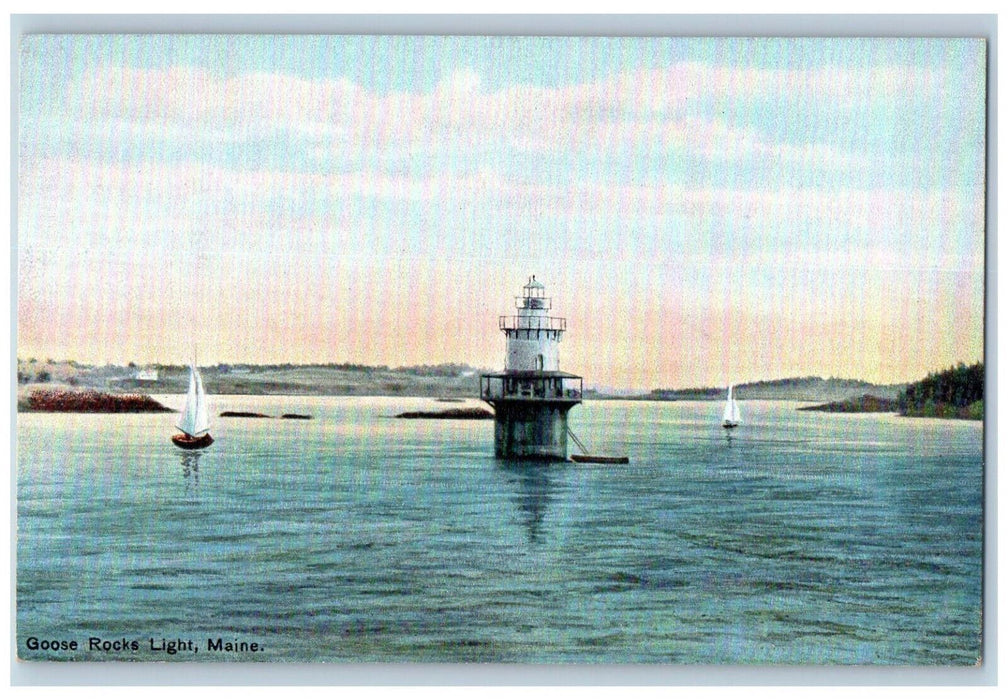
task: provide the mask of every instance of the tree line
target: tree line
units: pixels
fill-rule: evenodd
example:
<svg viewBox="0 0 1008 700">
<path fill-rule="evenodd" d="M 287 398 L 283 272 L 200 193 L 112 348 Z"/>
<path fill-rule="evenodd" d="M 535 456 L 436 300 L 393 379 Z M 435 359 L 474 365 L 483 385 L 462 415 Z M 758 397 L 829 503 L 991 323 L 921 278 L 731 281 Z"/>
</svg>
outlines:
<svg viewBox="0 0 1008 700">
<path fill-rule="evenodd" d="M 900 413 L 906 415 L 921 415 L 947 417 L 982 418 L 983 412 L 984 384 L 984 364 L 981 362 L 968 366 L 962 363 L 945 370 L 928 374 L 924 379 L 908 385 L 899 395 L 898 404 Z"/>
</svg>

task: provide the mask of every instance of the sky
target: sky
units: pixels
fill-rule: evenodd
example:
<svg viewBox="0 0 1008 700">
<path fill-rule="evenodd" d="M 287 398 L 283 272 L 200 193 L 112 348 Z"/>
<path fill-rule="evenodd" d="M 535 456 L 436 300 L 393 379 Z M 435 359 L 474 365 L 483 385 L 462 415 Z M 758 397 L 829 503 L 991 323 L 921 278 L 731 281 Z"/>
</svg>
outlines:
<svg viewBox="0 0 1008 700">
<path fill-rule="evenodd" d="M 489 369 L 503 369 L 505 340 L 497 325 L 531 274 L 544 283 L 555 314 L 568 320 L 560 351 L 561 369 L 583 375 L 588 385 L 647 389 L 712 385 L 811 375 L 900 382 L 983 356 L 985 129 L 985 43 L 969 39 L 734 39 L 167 35 L 27 35 L 20 42 L 17 222 L 17 356 L 117 363 L 277 363 L 349 362 L 392 366 L 462 362 Z"/>
</svg>

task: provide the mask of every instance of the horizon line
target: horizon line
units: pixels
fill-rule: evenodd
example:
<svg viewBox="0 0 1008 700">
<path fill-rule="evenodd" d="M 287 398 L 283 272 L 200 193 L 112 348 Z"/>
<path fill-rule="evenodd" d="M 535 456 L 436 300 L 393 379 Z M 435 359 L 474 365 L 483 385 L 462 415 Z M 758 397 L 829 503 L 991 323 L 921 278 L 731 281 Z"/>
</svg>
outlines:
<svg viewBox="0 0 1008 700">
<path fill-rule="evenodd" d="M 466 367 L 477 372 L 497 370 L 493 368 L 476 366 L 465 362 L 453 361 L 429 363 L 392 365 L 350 361 L 270 362 L 229 361 L 195 365 L 202 368 L 228 366 L 273 367 L 358 367 L 364 369 L 407 370 L 416 368 L 453 366 Z M 811 373 L 729 382 L 724 385 L 742 386 L 799 379 L 817 379 L 825 381 L 857 382 L 882 387 L 909 384 L 929 375 L 962 366 L 985 365 L 985 357 L 968 361 L 961 360 L 949 365 L 935 368 L 918 378 L 893 381 L 873 381 L 862 378 Z M 191 362 L 149 362 L 139 363 L 132 360 L 122 364 L 109 361 L 102 363 L 81 361 L 70 358 L 60 359 L 48 358 L 44 360 L 34 357 L 24 359 L 16 355 L 17 363 L 43 362 L 49 364 L 74 364 L 92 367 L 131 367 L 139 368 L 156 366 L 161 367 L 187 367 Z M 694 391 L 723 388 L 720 385 L 696 385 L 680 387 L 660 387 L 650 388 L 598 383 L 594 386 L 624 391 Z"/>
</svg>

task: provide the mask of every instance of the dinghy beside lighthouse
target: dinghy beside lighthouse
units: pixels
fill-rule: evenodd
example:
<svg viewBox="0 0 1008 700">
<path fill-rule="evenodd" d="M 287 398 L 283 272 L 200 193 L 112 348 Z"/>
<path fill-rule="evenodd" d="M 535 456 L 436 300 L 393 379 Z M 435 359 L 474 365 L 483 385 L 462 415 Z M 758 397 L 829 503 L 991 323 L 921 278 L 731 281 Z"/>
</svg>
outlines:
<svg viewBox="0 0 1008 700">
<path fill-rule="evenodd" d="M 209 433 L 209 426 L 207 402 L 201 376 L 195 366 L 190 365 L 190 378 L 186 401 L 180 419 L 176 426 L 183 433 L 173 435 L 171 439 L 176 446 L 185 449 L 196 449 L 205 448 L 214 442 Z"/>
</svg>

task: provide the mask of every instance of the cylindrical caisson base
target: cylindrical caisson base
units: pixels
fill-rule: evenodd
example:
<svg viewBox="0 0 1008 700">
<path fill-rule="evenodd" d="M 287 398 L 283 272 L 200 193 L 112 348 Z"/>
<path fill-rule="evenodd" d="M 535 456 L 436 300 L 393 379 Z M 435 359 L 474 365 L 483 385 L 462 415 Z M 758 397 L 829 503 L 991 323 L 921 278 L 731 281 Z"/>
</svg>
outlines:
<svg viewBox="0 0 1008 700">
<path fill-rule="evenodd" d="M 525 401 L 521 400 L 498 400 L 493 402 L 495 413 L 495 454 L 498 458 L 555 461 L 565 461 L 567 457 L 567 413 L 576 402 Z"/>
</svg>

